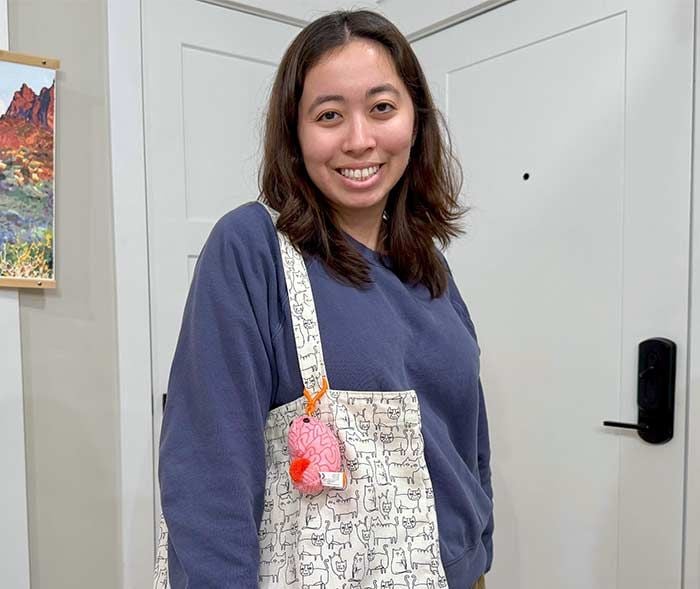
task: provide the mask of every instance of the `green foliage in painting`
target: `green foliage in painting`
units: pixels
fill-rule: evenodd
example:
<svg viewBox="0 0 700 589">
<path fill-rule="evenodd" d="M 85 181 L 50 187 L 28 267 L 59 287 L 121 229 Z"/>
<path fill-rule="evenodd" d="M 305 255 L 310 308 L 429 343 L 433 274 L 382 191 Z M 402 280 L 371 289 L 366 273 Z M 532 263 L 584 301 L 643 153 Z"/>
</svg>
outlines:
<svg viewBox="0 0 700 589">
<path fill-rule="evenodd" d="M 32 242 L 4 243 L 0 251 L 0 276 L 7 275 L 19 278 L 51 278 L 53 265 L 52 254 L 52 247 L 53 237 L 51 229 L 40 229 L 36 231 Z"/>
</svg>

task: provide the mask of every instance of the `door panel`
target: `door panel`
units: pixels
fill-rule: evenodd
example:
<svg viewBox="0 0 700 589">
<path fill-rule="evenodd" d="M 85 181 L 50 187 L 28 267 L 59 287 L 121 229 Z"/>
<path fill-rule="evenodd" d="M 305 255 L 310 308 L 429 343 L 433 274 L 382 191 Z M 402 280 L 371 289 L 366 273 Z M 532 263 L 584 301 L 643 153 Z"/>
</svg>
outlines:
<svg viewBox="0 0 700 589">
<path fill-rule="evenodd" d="M 182 52 L 183 99 L 183 123 L 185 154 L 186 209 L 187 219 L 210 221 L 221 216 L 221 211 L 228 211 L 232 202 L 245 202 L 257 193 L 256 170 L 258 162 L 254 151 L 259 141 L 262 106 L 266 98 L 267 87 L 276 69 L 276 63 L 257 60 L 251 55 L 239 55 L 202 48 L 184 46 Z"/>
<path fill-rule="evenodd" d="M 691 1 L 517 1 L 413 44 L 449 125 L 464 170 L 466 202 L 473 207 L 467 217 L 466 235 L 454 243 L 447 256 L 476 324 L 482 350 L 482 372 L 490 420 L 495 514 L 495 561 L 487 582 L 491 589 L 626 588 L 681 588 L 681 572 L 689 224 L 692 25 L 693 8 Z M 632 431 L 603 428 L 602 420 L 636 421 L 637 345 L 642 339 L 666 336 L 678 343 L 675 438 L 661 447 L 645 443 Z"/>
</svg>

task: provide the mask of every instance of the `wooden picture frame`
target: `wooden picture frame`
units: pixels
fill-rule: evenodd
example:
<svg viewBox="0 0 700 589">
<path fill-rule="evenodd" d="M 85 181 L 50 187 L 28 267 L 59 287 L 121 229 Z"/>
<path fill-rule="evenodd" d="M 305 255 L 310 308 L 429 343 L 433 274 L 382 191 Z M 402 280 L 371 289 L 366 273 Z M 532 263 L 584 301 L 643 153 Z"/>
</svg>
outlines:
<svg viewBox="0 0 700 589">
<path fill-rule="evenodd" d="M 55 148 L 56 72 L 61 65 L 58 60 L 4 51 L 0 51 L 0 287 L 52 289 L 56 287 L 55 216 Z"/>
</svg>

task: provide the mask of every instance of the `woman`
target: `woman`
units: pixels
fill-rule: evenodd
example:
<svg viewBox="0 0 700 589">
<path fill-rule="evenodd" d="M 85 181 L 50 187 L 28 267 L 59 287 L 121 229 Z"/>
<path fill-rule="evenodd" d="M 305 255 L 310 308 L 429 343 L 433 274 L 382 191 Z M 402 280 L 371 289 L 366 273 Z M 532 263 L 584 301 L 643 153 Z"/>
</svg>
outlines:
<svg viewBox="0 0 700 589">
<path fill-rule="evenodd" d="M 448 587 L 457 589 L 481 586 L 492 561 L 492 499 L 488 429 L 479 373 L 479 351 L 473 324 L 435 241 L 445 245 L 458 234 L 460 175 L 447 143 L 443 139 L 425 77 L 407 41 L 388 20 L 370 11 L 332 13 L 309 24 L 287 49 L 276 76 L 267 113 L 260 200 L 231 211 L 216 224 L 198 260 L 171 372 L 161 439 L 159 472 L 163 511 L 169 529 L 168 566 L 171 587 L 358 587 Z M 290 471 L 290 422 L 306 412 L 328 426 L 340 449 L 345 480 L 338 479 L 315 494 L 299 491 L 300 471 Z M 322 397 L 316 404 L 307 403 L 303 390 Z"/>
</svg>

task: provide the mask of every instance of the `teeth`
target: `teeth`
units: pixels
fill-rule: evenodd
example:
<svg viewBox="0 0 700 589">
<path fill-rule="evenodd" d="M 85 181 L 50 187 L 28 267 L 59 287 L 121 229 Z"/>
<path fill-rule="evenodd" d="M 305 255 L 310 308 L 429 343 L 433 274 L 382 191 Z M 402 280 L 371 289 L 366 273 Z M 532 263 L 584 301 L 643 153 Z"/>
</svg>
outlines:
<svg viewBox="0 0 700 589">
<path fill-rule="evenodd" d="M 376 174 L 380 166 L 372 166 L 372 167 L 361 169 L 340 169 L 339 172 L 344 176 L 351 179 L 360 180 L 360 179 L 364 180 Z"/>
</svg>

